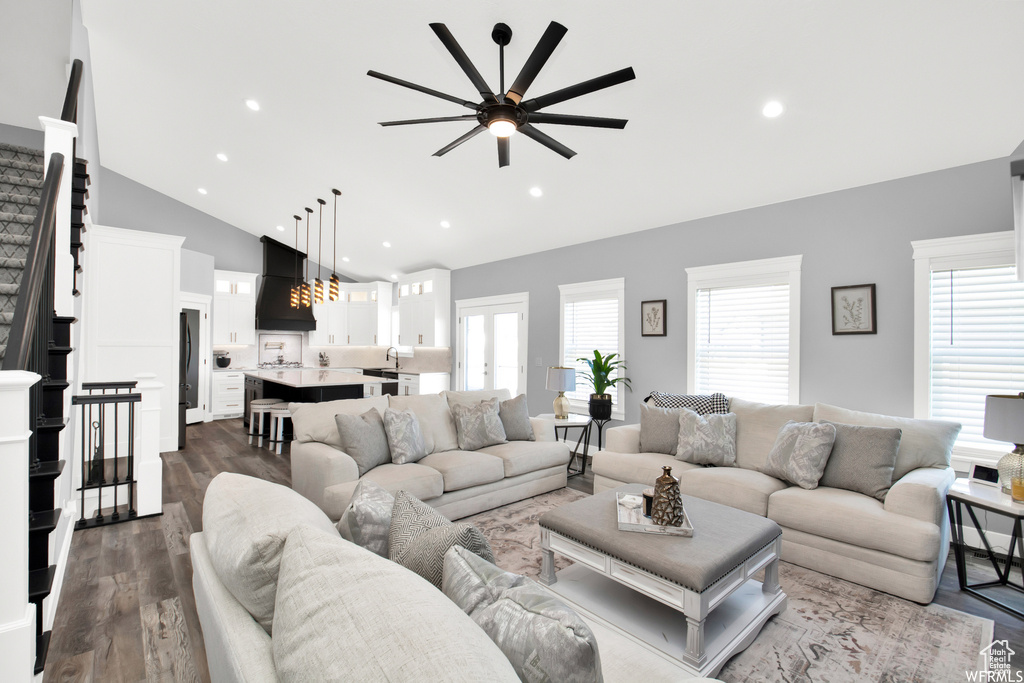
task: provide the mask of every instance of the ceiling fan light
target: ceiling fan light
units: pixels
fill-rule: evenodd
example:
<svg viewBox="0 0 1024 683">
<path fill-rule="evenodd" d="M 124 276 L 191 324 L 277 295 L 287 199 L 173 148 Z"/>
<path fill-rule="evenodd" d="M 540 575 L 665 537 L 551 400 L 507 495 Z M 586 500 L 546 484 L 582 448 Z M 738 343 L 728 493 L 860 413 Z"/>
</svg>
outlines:
<svg viewBox="0 0 1024 683">
<path fill-rule="evenodd" d="M 517 130 L 516 122 L 506 119 L 501 118 L 499 119 L 495 119 L 489 122 L 488 129 L 494 136 L 501 138 L 507 138 L 514 134 Z"/>
</svg>

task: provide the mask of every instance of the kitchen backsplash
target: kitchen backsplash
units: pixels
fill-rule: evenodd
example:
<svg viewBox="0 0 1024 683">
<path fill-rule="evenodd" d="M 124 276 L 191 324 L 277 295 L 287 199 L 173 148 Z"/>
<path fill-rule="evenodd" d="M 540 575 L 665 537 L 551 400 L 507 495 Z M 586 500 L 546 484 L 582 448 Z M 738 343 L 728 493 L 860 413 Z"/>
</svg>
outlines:
<svg viewBox="0 0 1024 683">
<path fill-rule="evenodd" d="M 263 355 L 273 360 L 280 351 L 287 361 L 300 359 L 304 367 L 320 367 L 320 353 L 326 354 L 330 360 L 329 367 L 350 367 L 365 368 L 393 366 L 395 361 L 386 359 L 387 348 L 378 346 L 360 346 L 329 348 L 308 346 L 307 337 L 304 333 L 282 331 L 278 332 L 258 332 L 259 345 L 245 346 L 214 347 L 214 356 L 224 351 L 231 359 L 230 368 L 255 368 Z M 415 348 L 413 357 L 402 357 L 399 362 L 401 369 L 411 372 L 452 372 L 452 356 L 450 348 Z M 285 344 L 282 349 L 262 349 L 268 343 L 274 346 L 279 343 Z M 295 357 L 295 340 L 300 344 L 299 358 Z"/>
</svg>

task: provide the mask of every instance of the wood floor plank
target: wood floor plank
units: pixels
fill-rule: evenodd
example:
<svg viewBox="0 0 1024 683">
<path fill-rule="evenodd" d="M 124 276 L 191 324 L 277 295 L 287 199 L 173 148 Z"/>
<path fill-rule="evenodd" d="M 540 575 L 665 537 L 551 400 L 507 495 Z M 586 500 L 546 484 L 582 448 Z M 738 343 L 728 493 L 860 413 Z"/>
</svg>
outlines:
<svg viewBox="0 0 1024 683">
<path fill-rule="evenodd" d="M 46 680 L 56 683 L 93 683 L 94 654 L 91 650 L 74 656 L 58 660 L 48 660 L 46 668 Z"/>
<path fill-rule="evenodd" d="M 141 610 L 142 634 L 145 651 L 147 681 L 199 683 L 192 655 L 192 648 L 180 601 L 177 597 L 143 606 Z"/>
<path fill-rule="evenodd" d="M 162 518 L 162 529 L 166 542 L 167 552 L 173 555 L 189 553 L 188 540 L 193 530 L 187 514 L 181 502 L 164 503 Z"/>
<path fill-rule="evenodd" d="M 146 669 L 141 632 L 142 624 L 135 577 L 127 573 L 120 573 L 110 576 L 100 577 L 97 586 L 97 607 L 104 608 L 98 611 L 98 621 L 95 631 L 95 657 L 93 674 L 96 680 L 115 683 L 139 681 L 146 679 Z"/>
</svg>

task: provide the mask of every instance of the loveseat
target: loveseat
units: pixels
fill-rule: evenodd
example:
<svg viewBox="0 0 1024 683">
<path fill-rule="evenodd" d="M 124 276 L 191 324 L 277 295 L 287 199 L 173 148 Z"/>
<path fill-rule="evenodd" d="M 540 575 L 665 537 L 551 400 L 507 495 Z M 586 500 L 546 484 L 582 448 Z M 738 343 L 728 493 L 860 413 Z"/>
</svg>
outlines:
<svg viewBox="0 0 1024 683">
<path fill-rule="evenodd" d="M 593 455 L 594 493 L 629 483 L 652 485 L 666 464 L 679 479 L 681 492 L 771 518 L 782 527 L 782 560 L 921 603 L 932 601 L 948 555 L 950 530 L 944 497 L 956 477 L 950 465 L 952 447 L 961 425 L 942 421 L 884 416 L 827 405 L 770 405 L 731 397 L 727 408 L 735 417 L 735 461 L 732 466 L 717 467 L 692 464 L 664 452 L 642 452 L 640 423 L 616 427 L 606 431 L 605 449 Z M 890 488 L 876 498 L 857 491 L 827 486 L 807 489 L 762 473 L 780 431 L 790 421 L 900 429 Z"/>
<path fill-rule="evenodd" d="M 447 391 L 431 395 L 387 396 L 316 403 L 293 403 L 289 405 L 293 420 L 294 440 L 291 445 L 292 487 L 317 505 L 333 520 L 337 520 L 348 506 L 360 476 L 357 464 L 344 450 L 335 418 L 336 414 L 359 415 L 372 408 L 383 414 L 387 408 L 414 412 L 430 447 L 427 455 L 419 461 L 401 464 L 388 463 L 377 466 L 362 475 L 391 492 L 405 490 L 433 507 L 450 519 L 456 519 L 565 487 L 570 451 L 564 443 L 556 441 L 551 422 L 530 417 L 534 440 L 507 441 L 469 452 L 461 450 L 451 406 L 457 404 L 472 406 L 489 399 L 510 400 L 508 389 L 491 391 Z"/>
</svg>

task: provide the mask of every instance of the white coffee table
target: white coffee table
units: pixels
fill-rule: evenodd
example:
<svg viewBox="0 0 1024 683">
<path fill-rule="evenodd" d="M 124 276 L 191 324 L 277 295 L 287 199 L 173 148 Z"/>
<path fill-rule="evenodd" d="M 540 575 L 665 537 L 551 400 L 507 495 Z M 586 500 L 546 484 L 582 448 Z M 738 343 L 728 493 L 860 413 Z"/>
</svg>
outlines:
<svg viewBox="0 0 1024 683">
<path fill-rule="evenodd" d="M 560 507 L 540 517 L 542 556 L 541 580 L 576 609 L 618 631 L 658 655 L 677 663 L 695 677 L 713 677 L 732 656 L 749 646 L 769 618 L 785 609 L 787 597 L 778 584 L 778 563 L 781 550 L 781 530 L 775 522 L 750 513 L 689 496 L 682 497 L 694 530 L 693 537 L 667 536 L 618 530 L 615 493 L 621 491 L 640 494 L 643 485 L 625 485 Z M 574 565 L 555 573 L 553 556 L 556 552 L 575 561 Z M 765 572 L 763 583 L 751 579 L 762 568 Z"/>
</svg>

